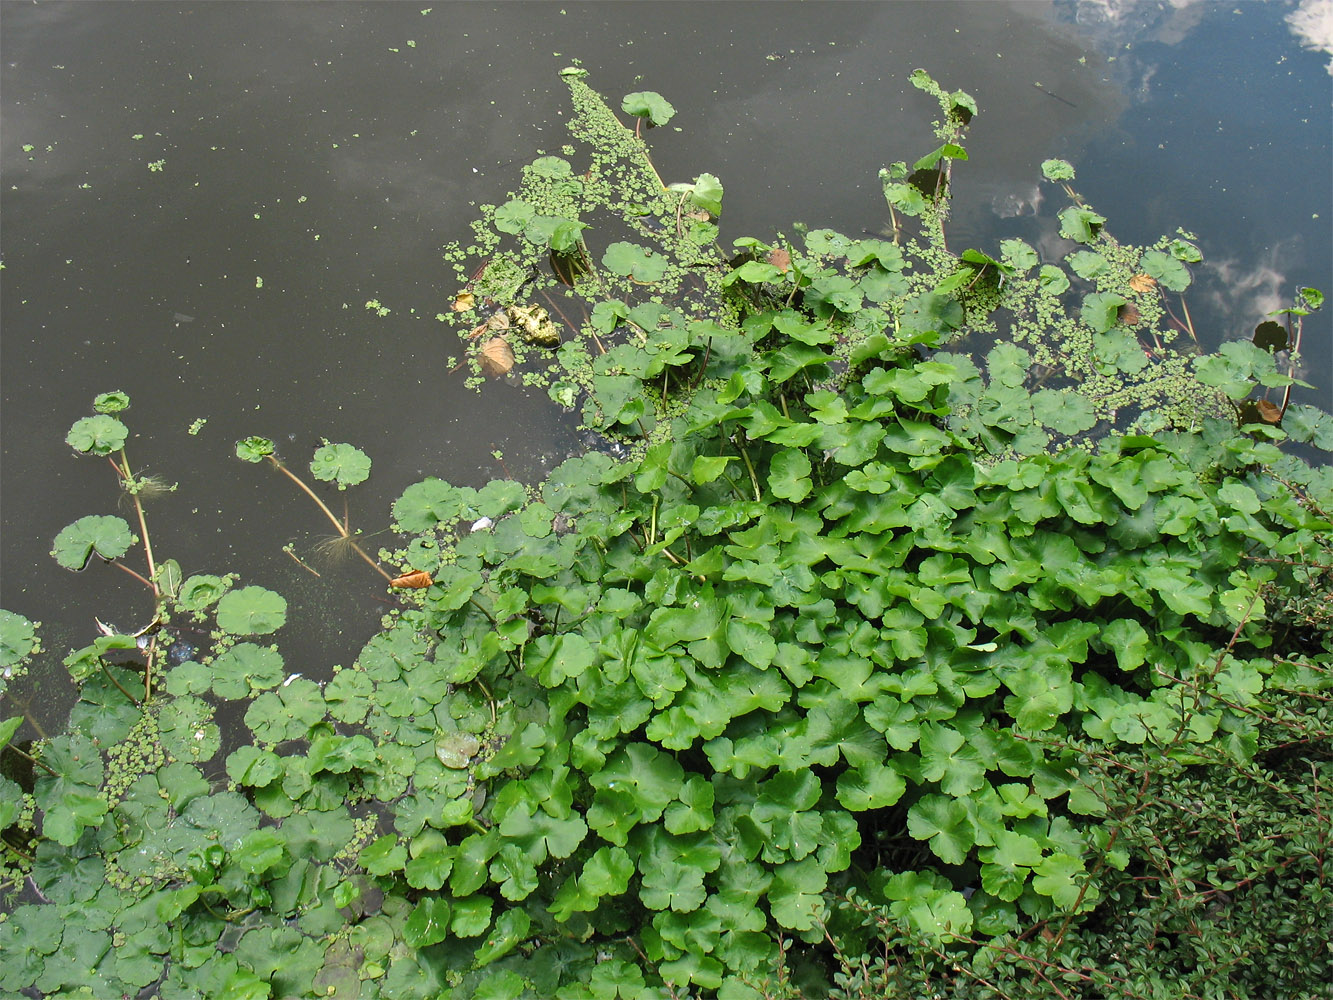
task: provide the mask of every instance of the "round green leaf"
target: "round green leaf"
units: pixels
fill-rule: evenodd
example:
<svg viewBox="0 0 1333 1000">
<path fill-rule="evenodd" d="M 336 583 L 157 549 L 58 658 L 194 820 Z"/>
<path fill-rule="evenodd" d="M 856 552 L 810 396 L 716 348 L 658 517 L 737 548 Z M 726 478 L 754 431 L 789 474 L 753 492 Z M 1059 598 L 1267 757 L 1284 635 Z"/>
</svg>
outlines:
<svg viewBox="0 0 1333 1000">
<path fill-rule="evenodd" d="M 181 607 L 189 611 L 202 611 L 223 596 L 230 589 L 231 581 L 227 578 L 210 575 L 193 575 L 185 580 L 179 589 L 178 602 Z"/>
<path fill-rule="evenodd" d="M 774 495 L 783 499 L 798 501 L 806 497 L 813 489 L 809 478 L 812 468 L 810 460 L 803 452 L 792 449 L 786 449 L 774 455 L 770 465 L 769 476 L 769 486 Z"/>
<path fill-rule="evenodd" d="M 0 668 L 15 666 L 36 651 L 38 647 L 35 631 L 36 625 L 25 617 L 16 613 L 0 609 Z"/>
<path fill-rule="evenodd" d="M 128 436 L 128 429 L 121 421 L 109 415 L 100 414 L 96 416 L 82 418 L 72 425 L 65 439 L 68 444 L 78 452 L 103 456 L 108 455 L 122 448 Z"/>
<path fill-rule="evenodd" d="M 435 742 L 435 752 L 438 759 L 447 767 L 455 769 L 466 769 L 481 746 L 476 736 L 470 733 L 457 731 L 441 735 Z"/>
<path fill-rule="evenodd" d="M 1192 281 L 1189 271 L 1178 257 L 1153 250 L 1144 253 L 1141 263 L 1143 270 L 1158 281 L 1164 287 L 1176 292 L 1184 291 Z"/>
<path fill-rule="evenodd" d="M 126 521 L 119 517 L 100 515 L 88 515 L 63 528 L 56 537 L 51 554 L 62 567 L 76 571 L 83 569 L 94 552 L 101 558 L 109 562 L 122 556 L 138 539 L 132 534 Z"/>
<path fill-rule="evenodd" d="M 488 896 L 474 895 L 455 901 L 450 926 L 452 932 L 461 937 L 474 937 L 484 933 L 489 926 L 493 902 Z"/>
<path fill-rule="evenodd" d="M 257 436 L 252 436 L 236 442 L 236 453 L 238 457 L 247 462 L 256 463 L 275 453 L 274 443 L 269 439 Z"/>
<path fill-rule="evenodd" d="M 1116 324 L 1120 308 L 1126 304 L 1126 300 L 1120 295 L 1113 293 L 1092 293 L 1084 297 L 1079 316 L 1096 332 L 1103 333 L 1110 331 Z"/>
<path fill-rule="evenodd" d="M 286 601 L 279 594 L 258 586 L 250 586 L 225 594 L 218 602 L 217 625 L 225 631 L 234 635 L 269 634 L 282 627 L 286 619 Z"/>
<path fill-rule="evenodd" d="M 525 669 L 533 674 L 545 687 L 555 687 L 568 678 L 581 675 L 593 663 L 593 650 L 587 640 L 575 633 L 554 636 L 546 635 L 538 637 L 530 643 L 524 658 Z"/>
<path fill-rule="evenodd" d="M 129 408 L 130 400 L 127 394 L 122 391 L 117 390 L 99 394 L 94 400 L 93 407 L 98 414 L 113 414 Z"/>
<path fill-rule="evenodd" d="M 1075 177 L 1075 171 L 1071 164 L 1061 159 L 1047 159 L 1041 165 L 1041 170 L 1046 179 L 1053 181 L 1072 181 Z"/>
<path fill-rule="evenodd" d="M 622 101 L 622 110 L 629 114 L 642 118 L 647 118 L 654 127 L 666 124 L 675 114 L 675 108 L 659 94 L 655 92 L 634 92 L 625 96 Z"/>
<path fill-rule="evenodd" d="M 403 929 L 403 941 L 411 948 L 420 949 L 444 940 L 447 936 L 451 911 L 449 903 L 446 899 L 437 897 L 426 897 L 421 900 L 408 918 Z"/>
<path fill-rule="evenodd" d="M 452 520 L 461 516 L 467 507 L 463 491 L 438 478 L 431 477 L 423 481 L 409 486 L 393 505 L 393 517 L 404 532 L 417 533 L 428 531 L 438 523 Z"/>
<path fill-rule="evenodd" d="M 258 646 L 252 643 L 239 643 L 217 658 L 212 665 L 212 688 L 217 697 L 232 700 L 248 697 L 260 691 L 275 687 L 282 682 L 284 675 L 284 664 L 282 656 L 275 649 Z"/>
<path fill-rule="evenodd" d="M 616 242 L 608 246 L 603 256 L 603 264 L 613 273 L 632 278 L 636 281 L 650 283 L 660 280 L 666 272 L 667 259 L 638 245 L 626 242 Z"/>
<path fill-rule="evenodd" d="M 348 443 L 324 444 L 315 451 L 310 467 L 315 478 L 327 482 L 335 482 L 340 490 L 363 482 L 369 475 L 371 460 L 366 454 Z"/>
</svg>

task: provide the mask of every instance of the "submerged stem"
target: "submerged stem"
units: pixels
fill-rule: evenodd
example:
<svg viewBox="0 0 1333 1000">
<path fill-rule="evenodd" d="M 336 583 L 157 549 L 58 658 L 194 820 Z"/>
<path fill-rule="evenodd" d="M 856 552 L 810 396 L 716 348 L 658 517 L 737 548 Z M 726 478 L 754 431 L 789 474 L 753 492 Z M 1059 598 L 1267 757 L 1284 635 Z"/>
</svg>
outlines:
<svg viewBox="0 0 1333 1000">
<path fill-rule="evenodd" d="M 311 488 L 292 472 L 273 454 L 266 456 L 273 465 L 293 482 L 313 500 L 334 526 L 340 536 L 347 541 L 352 549 L 387 581 L 392 581 L 393 577 L 387 572 L 354 541 L 349 530 L 331 511 L 327 506 Z"/>
</svg>

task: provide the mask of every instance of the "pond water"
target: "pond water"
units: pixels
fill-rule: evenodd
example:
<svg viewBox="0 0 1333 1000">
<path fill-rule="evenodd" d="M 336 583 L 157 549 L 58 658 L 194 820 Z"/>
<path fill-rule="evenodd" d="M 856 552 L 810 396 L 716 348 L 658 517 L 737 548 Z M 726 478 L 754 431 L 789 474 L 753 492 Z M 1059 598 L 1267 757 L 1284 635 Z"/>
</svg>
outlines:
<svg viewBox="0 0 1333 1000">
<path fill-rule="evenodd" d="M 1196 325 L 1210 342 L 1244 336 L 1300 284 L 1330 289 L 1330 92 L 1328 4 L 1143 2 L 788 4 L 419 3 L 3 4 L 2 214 L 1 606 L 42 622 L 46 650 L 0 715 L 25 709 L 48 730 L 60 729 L 72 697 L 59 659 L 95 636 L 95 617 L 128 628 L 147 621 L 152 602 L 130 577 L 102 565 L 67 574 L 47 555 L 56 532 L 80 515 L 118 512 L 114 474 L 98 460 L 74 457 L 62 438 L 99 391 L 128 392 L 131 463 L 179 487 L 148 509 L 155 552 L 192 572 L 235 572 L 288 598 L 290 623 L 276 636 L 291 668 L 317 677 L 351 661 L 387 610 L 382 581 L 357 560 L 333 567 L 312 560 L 323 517 L 279 475 L 234 459 L 234 441 L 251 433 L 271 437 L 298 471 L 323 439 L 352 442 L 373 458 L 371 480 L 345 494 L 349 519 L 382 545 L 392 499 L 427 474 L 474 486 L 499 476 L 531 481 L 582 444 L 576 428 L 540 392 L 495 382 L 477 396 L 446 363 L 458 344 L 435 318 L 457 292 L 440 247 L 466 235 L 477 204 L 502 201 L 534 154 L 561 146 L 568 96 L 556 72 L 578 57 L 606 96 L 656 89 L 679 109 L 674 122 L 650 136 L 659 173 L 670 182 L 712 171 L 726 184 L 723 242 L 807 222 L 856 234 L 888 225 L 877 169 L 929 150 L 932 103 L 906 83 L 918 65 L 982 105 L 955 181 L 955 249 L 1018 234 L 1035 243 L 1055 232 L 1054 210 L 1035 197 L 1040 161 L 1061 156 L 1077 166 L 1077 187 L 1123 241 L 1150 241 L 1181 226 L 1195 232 L 1206 257 L 1189 300 Z M 1307 401 L 1328 407 L 1333 376 L 1327 316 L 1307 325 Z M 282 550 L 289 544 L 322 575 L 309 574 Z"/>
</svg>

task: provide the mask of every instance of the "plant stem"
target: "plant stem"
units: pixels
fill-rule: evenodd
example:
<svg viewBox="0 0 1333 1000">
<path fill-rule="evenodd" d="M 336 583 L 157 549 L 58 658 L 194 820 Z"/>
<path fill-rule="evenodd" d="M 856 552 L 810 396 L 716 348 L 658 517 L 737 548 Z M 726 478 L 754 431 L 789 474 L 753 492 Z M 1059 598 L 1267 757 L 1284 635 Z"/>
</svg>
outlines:
<svg viewBox="0 0 1333 1000">
<path fill-rule="evenodd" d="M 126 572 L 137 580 L 146 587 L 152 587 L 153 581 L 143 574 L 132 569 L 123 563 L 112 563 Z"/>
<path fill-rule="evenodd" d="M 133 696 L 125 687 L 121 685 L 111 673 L 105 662 L 98 658 L 99 666 L 116 688 L 122 692 L 129 701 L 137 707 L 142 707 L 142 703 Z"/>
<path fill-rule="evenodd" d="M 754 497 L 756 502 L 762 502 L 762 492 L 759 486 L 754 468 L 748 456 L 748 452 L 738 444 L 737 445 L 733 437 L 733 444 L 735 444 L 743 460 L 748 472 L 754 492 Z"/>
<path fill-rule="evenodd" d="M 1288 377 L 1293 377 L 1295 370 L 1295 358 L 1299 355 L 1303 325 L 1303 321 L 1299 318 L 1296 323 L 1294 337 L 1289 334 L 1291 338 L 1291 346 L 1289 354 Z M 1285 414 L 1289 404 L 1292 390 L 1292 383 L 1288 383 L 1284 390 L 1280 417 Z"/>
<path fill-rule="evenodd" d="M 352 549 L 369 565 L 387 581 L 392 581 L 393 577 L 371 558 L 353 538 L 347 528 L 336 517 L 314 491 L 297 476 L 293 473 L 274 455 L 266 456 L 273 465 L 293 482 L 313 500 L 335 527 L 340 537 L 348 541 Z"/>
<path fill-rule="evenodd" d="M 151 700 L 153 668 L 158 644 L 158 634 L 154 633 L 150 641 L 146 656 L 144 684 L 144 704 Z"/>
<path fill-rule="evenodd" d="M 142 505 L 137 493 L 132 492 L 131 497 L 138 518 L 149 574 L 148 584 L 152 588 L 155 599 L 161 599 L 161 593 L 156 581 L 156 568 L 152 550 L 151 542 Z M 126 483 L 132 483 L 133 479 L 125 450 L 122 446 L 120 451 L 121 465 L 119 470 Z"/>
<path fill-rule="evenodd" d="M 35 860 L 33 856 L 25 852 L 5 838 L 0 838 L 6 847 L 25 860 L 31 863 Z M 11 882 L 10 885 L 15 884 Z"/>
<path fill-rule="evenodd" d="M 51 776 L 55 777 L 59 776 L 57 772 L 43 761 L 37 757 L 22 750 L 12 743 L 6 744 L 10 750 L 29 761 L 33 764 L 40 767 L 48 772 Z"/>
</svg>

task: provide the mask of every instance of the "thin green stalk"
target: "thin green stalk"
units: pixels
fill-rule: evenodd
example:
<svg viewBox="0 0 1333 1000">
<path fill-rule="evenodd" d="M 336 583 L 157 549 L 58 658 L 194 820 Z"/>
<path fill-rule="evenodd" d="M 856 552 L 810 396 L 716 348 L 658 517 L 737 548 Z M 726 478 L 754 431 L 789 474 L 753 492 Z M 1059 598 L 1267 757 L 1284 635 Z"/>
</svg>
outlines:
<svg viewBox="0 0 1333 1000">
<path fill-rule="evenodd" d="M 139 581 L 152 589 L 155 585 L 148 579 L 131 568 L 116 560 L 113 564 Z"/>
<path fill-rule="evenodd" d="M 117 689 L 121 691 L 129 701 L 137 707 L 142 707 L 142 703 L 131 694 L 126 688 L 121 685 L 111 673 L 105 662 L 99 658 L 98 662 L 101 669 Z"/>
<path fill-rule="evenodd" d="M 315 492 L 293 473 L 273 454 L 266 456 L 273 465 L 293 482 L 313 500 L 335 527 L 338 533 L 360 557 L 387 581 L 392 581 L 393 577 L 368 555 L 352 537 L 344 524 L 338 520 Z"/>
<path fill-rule="evenodd" d="M 137 492 L 131 492 L 132 501 L 138 518 L 149 574 L 149 585 L 153 591 L 155 599 L 161 599 L 161 593 L 156 581 L 157 573 L 150 538 L 142 505 Z M 132 483 L 133 479 L 125 450 L 122 446 L 120 451 L 121 465 L 119 470 L 126 483 Z"/>
<path fill-rule="evenodd" d="M 493 626 L 497 624 L 496 619 L 477 601 L 475 597 L 469 597 L 469 603 L 482 613 Z"/>
<path fill-rule="evenodd" d="M 754 468 L 748 456 L 748 452 L 743 447 L 736 443 L 733 437 L 733 443 L 737 448 L 743 460 L 749 474 L 754 493 L 754 498 L 756 502 L 762 502 L 762 492 L 759 486 Z"/>
<path fill-rule="evenodd" d="M 28 862 L 32 863 L 36 860 L 33 856 L 22 850 L 5 838 L 0 838 L 6 847 L 14 853 Z M 6 887 L 11 887 L 16 883 L 12 880 L 6 884 Z"/>
<path fill-rule="evenodd" d="M 52 768 L 39 758 L 22 750 L 11 742 L 6 746 L 13 752 L 26 759 L 33 764 L 40 767 L 48 772 L 52 777 L 58 777 L 58 773 Z"/>
<path fill-rule="evenodd" d="M 153 670 L 158 644 L 158 635 L 154 634 L 150 641 L 145 660 L 144 691 L 144 704 L 151 700 Z"/>
</svg>

